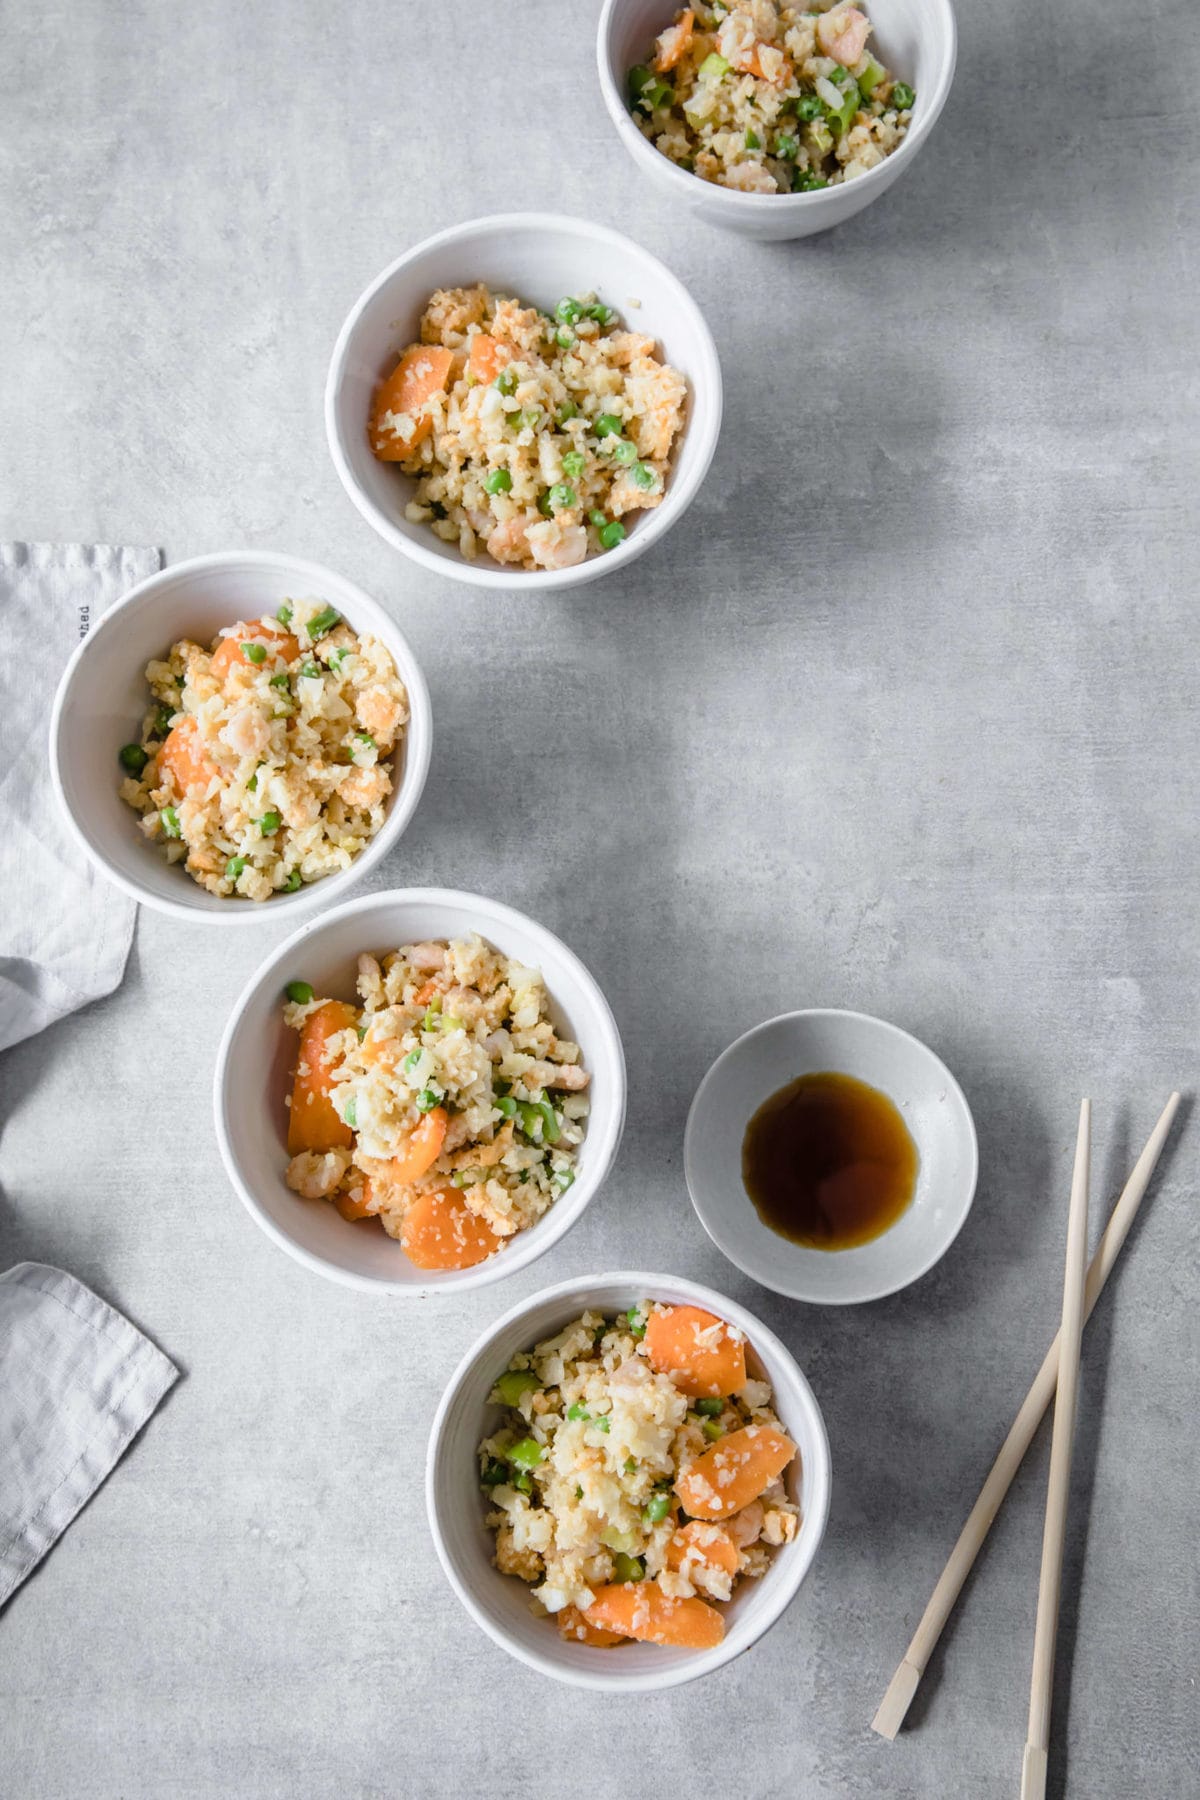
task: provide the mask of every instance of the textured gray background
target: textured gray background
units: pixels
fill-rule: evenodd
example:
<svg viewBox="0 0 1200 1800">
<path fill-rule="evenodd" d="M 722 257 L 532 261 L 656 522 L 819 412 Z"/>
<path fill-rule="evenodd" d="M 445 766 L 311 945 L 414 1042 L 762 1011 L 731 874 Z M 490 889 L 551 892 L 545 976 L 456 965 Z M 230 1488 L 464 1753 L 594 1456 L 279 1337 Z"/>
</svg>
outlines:
<svg viewBox="0 0 1200 1800">
<path fill-rule="evenodd" d="M 278 931 L 222 936 L 144 915 L 120 994 L 7 1056 L 0 1257 L 61 1261 L 132 1314 L 187 1371 L 123 1466 L 0 1619 L 0 1785 L 8 1796 L 399 1796 L 625 1800 L 631 1795 L 992 1800 L 1018 1789 L 1048 1443 L 1038 1440 L 899 1744 L 886 1747 L 867 1723 L 1053 1324 L 1077 1097 L 1097 1102 L 1097 1211 L 1104 1209 L 1171 1087 L 1193 1081 L 1197 947 L 1194 8 L 964 7 L 958 81 L 931 145 L 885 201 L 823 240 L 756 248 L 693 223 L 646 191 L 616 143 L 593 80 L 594 4 L 309 0 L 20 7 L 5 0 L 2 96 L 0 535 L 161 543 L 170 559 L 237 545 L 277 546 L 335 564 L 395 608 L 431 679 L 438 735 L 424 806 L 380 882 L 475 886 L 532 911 L 586 956 L 612 1000 L 628 1050 L 632 1107 L 619 1167 L 587 1218 L 540 1266 L 476 1298 L 418 1308 L 376 1303 L 305 1274 L 255 1230 L 225 1182 L 209 1126 L 210 1064 L 230 1003 Z M 793 1346 L 827 1413 L 836 1476 L 829 1538 L 801 1599 L 753 1653 L 703 1684 L 633 1704 L 539 1682 L 480 1635 L 446 1588 L 423 1525 L 421 1459 L 434 1398 L 464 1347 L 501 1308 L 565 1274 L 633 1263 L 704 1278 L 755 1308 Z M 713 325 L 726 375 L 726 423 L 712 473 L 685 526 L 621 580 L 560 596 L 484 597 L 404 566 L 357 519 L 326 458 L 320 409 L 324 370 L 343 313 L 385 261 L 447 222 L 516 205 L 573 211 L 617 225 L 657 250 L 694 291 Z M 680 1173 L 687 1101 L 713 1054 L 763 1015 L 814 1002 L 878 1011 L 929 1039 L 960 1076 L 977 1115 L 984 1171 L 972 1219 L 939 1269 L 895 1300 L 834 1314 L 777 1301 L 728 1267 L 695 1225 Z M 1195 1748 L 1197 1236 L 1194 1130 L 1185 1122 L 1088 1340 L 1054 1732 L 1053 1791 L 1092 1800 L 1200 1794 Z"/>
</svg>

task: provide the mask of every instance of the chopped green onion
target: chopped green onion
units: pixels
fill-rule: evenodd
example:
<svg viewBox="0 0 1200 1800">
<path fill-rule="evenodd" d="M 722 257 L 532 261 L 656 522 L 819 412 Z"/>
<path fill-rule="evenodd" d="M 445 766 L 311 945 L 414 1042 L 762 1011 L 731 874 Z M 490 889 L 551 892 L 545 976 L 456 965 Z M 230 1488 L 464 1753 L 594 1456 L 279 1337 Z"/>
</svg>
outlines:
<svg viewBox="0 0 1200 1800">
<path fill-rule="evenodd" d="M 745 148 L 749 150 L 756 150 L 762 148 L 762 140 L 756 132 L 752 129 L 747 129 L 745 133 Z"/>
<path fill-rule="evenodd" d="M 897 110 L 907 110 L 912 108 L 915 100 L 915 90 L 907 84 L 902 82 L 895 82 L 892 88 L 890 99 Z"/>
<path fill-rule="evenodd" d="M 416 1096 L 415 1103 L 418 1111 L 422 1113 L 430 1112 L 439 1105 L 442 1095 L 432 1087 L 427 1087 Z"/>
<path fill-rule="evenodd" d="M 639 1340 L 645 1336 L 646 1326 L 640 1308 L 630 1308 L 624 1316 L 628 1330 L 633 1337 Z"/>
<path fill-rule="evenodd" d="M 518 1103 L 509 1096 L 499 1096 L 493 1102 L 494 1108 L 506 1119 L 516 1118 Z"/>
<path fill-rule="evenodd" d="M 270 836 L 275 834 L 280 828 L 282 821 L 279 812 L 271 810 L 264 814 L 259 820 L 260 830 L 263 836 Z"/>
<path fill-rule="evenodd" d="M 514 394 L 518 383 L 518 377 L 515 371 L 510 367 L 505 367 L 496 378 L 494 384 L 501 395 L 510 396 Z"/>
<path fill-rule="evenodd" d="M 257 792 L 258 784 L 258 770 L 257 768 L 247 780 L 247 791 L 252 792 Z M 260 763 L 259 767 L 263 766 Z"/>
<path fill-rule="evenodd" d="M 835 63 L 834 67 L 829 73 L 827 78 L 836 84 L 841 85 L 848 77 L 848 72 L 846 68 L 839 63 Z"/>
<path fill-rule="evenodd" d="M 637 1466 L 637 1461 L 635 1457 L 631 1456 L 626 1459 L 624 1466 L 624 1472 L 627 1474 L 632 1474 L 636 1472 Z"/>
<path fill-rule="evenodd" d="M 507 469 L 499 468 L 490 473 L 486 478 L 483 484 L 486 492 L 492 495 L 509 492 L 512 487 L 512 479 L 511 474 Z"/>
<path fill-rule="evenodd" d="M 226 865 L 225 872 L 226 879 L 235 883 L 246 866 L 246 859 L 239 855 L 229 859 Z"/>
<path fill-rule="evenodd" d="M 857 77 L 858 87 L 865 101 L 870 99 L 876 86 L 886 77 L 886 69 L 872 58 L 868 58 L 866 67 Z"/>
<path fill-rule="evenodd" d="M 517 1107 L 521 1131 L 534 1142 L 551 1143 L 557 1142 L 560 1136 L 559 1121 L 550 1102 L 544 1100 L 536 1102 L 518 1102 Z"/>
<path fill-rule="evenodd" d="M 643 1517 L 645 1522 L 651 1526 L 660 1523 L 669 1515 L 671 1508 L 671 1499 L 668 1493 L 657 1493 L 652 1496 L 644 1510 Z"/>
<path fill-rule="evenodd" d="M 376 741 L 371 734 L 365 731 L 360 730 L 355 732 L 355 738 L 359 741 L 363 743 L 366 748 L 371 749 L 377 749 Z"/>
<path fill-rule="evenodd" d="M 510 1447 L 506 1454 L 507 1461 L 512 1466 L 526 1472 L 536 1467 L 542 1462 L 544 1453 L 540 1444 L 534 1438 L 526 1437 Z"/>
<path fill-rule="evenodd" d="M 320 667 L 313 659 L 306 659 L 300 669 L 301 677 L 310 679 L 321 678 L 322 672 Z"/>
<path fill-rule="evenodd" d="M 575 402 L 568 400 L 557 409 L 556 416 L 556 422 L 560 427 L 564 425 L 570 420 L 578 416 L 578 407 Z"/>
<path fill-rule="evenodd" d="M 554 1171 L 553 1178 L 561 1193 L 565 1193 L 573 1183 L 575 1178 L 574 1172 L 568 1169 Z"/>
<path fill-rule="evenodd" d="M 828 183 L 824 178 L 810 170 L 798 170 L 793 171 L 792 186 L 793 191 L 802 192 L 818 191 L 827 187 Z"/>
<path fill-rule="evenodd" d="M 617 1582 L 638 1582 L 644 1579 L 645 1571 L 642 1561 L 623 1552 L 616 1552 L 613 1557 L 614 1577 Z"/>
<path fill-rule="evenodd" d="M 495 1383 L 495 1388 L 505 1404 L 516 1407 L 524 1393 L 541 1385 L 537 1376 L 532 1370 L 510 1370 L 501 1375 Z"/>
<path fill-rule="evenodd" d="M 585 315 L 605 327 L 614 322 L 617 317 L 616 310 L 604 304 L 597 302 L 585 307 Z"/>
<path fill-rule="evenodd" d="M 441 997 L 436 995 L 427 1008 L 422 1020 L 422 1030 L 429 1031 L 436 1029 L 437 1019 L 442 1009 Z"/>
<path fill-rule="evenodd" d="M 706 1439 L 714 1442 L 720 1439 L 724 1434 L 724 1428 L 717 1420 L 707 1419 L 703 1423 L 702 1430 Z"/>
<path fill-rule="evenodd" d="M 806 94 L 800 96 L 795 103 L 795 111 L 798 118 L 804 121 L 810 121 L 820 117 L 822 109 L 821 101 L 816 94 Z"/>
<path fill-rule="evenodd" d="M 601 439 L 610 436 L 621 437 L 623 432 L 623 422 L 618 416 L 608 413 L 603 413 L 596 418 L 594 427 L 597 437 Z"/>
<path fill-rule="evenodd" d="M 290 626 L 293 616 L 293 609 L 290 601 L 284 601 L 277 610 L 276 615 L 276 619 L 286 626 Z"/>
<path fill-rule="evenodd" d="M 157 709 L 151 729 L 151 735 L 161 737 L 167 735 L 171 727 L 171 719 L 173 715 L 173 709 L 165 705 L 160 705 Z"/>
<path fill-rule="evenodd" d="M 555 310 L 557 318 L 565 324 L 570 325 L 574 324 L 584 314 L 584 308 L 581 303 L 572 298 L 567 297 L 560 300 L 557 304 Z"/>
<path fill-rule="evenodd" d="M 779 134 L 776 140 L 775 153 L 778 157 L 793 161 L 799 153 L 799 140 L 788 134 Z"/>
<path fill-rule="evenodd" d="M 554 332 L 554 342 L 562 349 L 570 349 L 577 341 L 575 333 L 567 327 L 561 327 Z"/>
<path fill-rule="evenodd" d="M 573 480 L 577 480 L 583 475 L 586 464 L 586 459 L 583 453 L 577 450 L 572 450 L 564 452 L 561 459 L 564 473 Z"/>
<path fill-rule="evenodd" d="M 356 1100 L 353 1096 L 345 1108 L 343 1116 L 345 1124 L 353 1130 L 357 1130 L 357 1109 Z"/>
<path fill-rule="evenodd" d="M 654 72 L 646 65 L 635 65 L 630 70 L 628 76 L 628 87 L 631 99 L 636 101 L 646 89 L 654 80 Z"/>
<path fill-rule="evenodd" d="M 643 462 L 636 462 L 630 470 L 630 477 L 636 486 L 643 490 L 651 490 L 656 486 L 658 478 L 656 472 L 647 464 Z"/>
<path fill-rule="evenodd" d="M 331 606 L 327 605 L 308 622 L 307 630 L 310 641 L 314 642 L 325 635 L 341 622 L 341 615 Z"/>
<path fill-rule="evenodd" d="M 551 487 L 548 494 L 549 505 L 552 512 L 565 511 L 574 508 L 578 503 L 578 499 L 575 489 L 566 483 L 559 483 Z"/>
<path fill-rule="evenodd" d="M 512 1479 L 511 1486 L 528 1495 L 532 1493 L 533 1487 L 531 1476 L 527 1473 L 520 1473 Z"/>
<path fill-rule="evenodd" d="M 265 661 L 267 653 L 265 646 L 260 643 L 248 641 L 243 641 L 240 646 L 242 655 L 245 660 L 256 665 L 260 665 Z"/>
<path fill-rule="evenodd" d="M 699 74 L 703 77 L 718 79 L 728 72 L 731 66 L 728 60 L 714 51 L 708 55 L 700 65 Z"/>
<path fill-rule="evenodd" d="M 606 551 L 614 548 L 626 537 L 626 528 L 621 522 L 614 520 L 604 525 L 599 532 L 599 540 L 602 546 Z"/>
<path fill-rule="evenodd" d="M 302 878 L 299 870 L 294 869 L 290 872 L 284 887 L 283 891 L 291 893 L 298 891 L 302 883 Z"/>
<path fill-rule="evenodd" d="M 504 1464 L 496 1459 L 489 1458 L 481 1474 L 481 1485 L 485 1488 L 492 1488 L 507 1482 L 508 1472 Z"/>
<path fill-rule="evenodd" d="M 701 1398 L 696 1401 L 695 1408 L 697 1413 L 707 1416 L 719 1416 L 724 1409 L 724 1401 L 719 1398 Z"/>
<path fill-rule="evenodd" d="M 126 770 L 135 775 L 140 774 L 149 760 L 149 756 L 147 752 L 140 744 L 130 743 L 123 746 L 119 752 L 119 761 Z"/>
<path fill-rule="evenodd" d="M 415 1049 L 405 1057 L 402 1065 L 404 1072 L 411 1073 L 416 1067 L 424 1053 L 422 1049 Z"/>
<path fill-rule="evenodd" d="M 329 654 L 329 666 L 336 672 L 340 673 L 352 653 L 347 649 L 340 647 L 335 647 Z"/>
<path fill-rule="evenodd" d="M 168 837 L 177 839 L 181 837 L 181 829 L 177 810 L 173 807 L 169 806 L 161 810 L 160 819 L 164 833 Z"/>
<path fill-rule="evenodd" d="M 315 998 L 313 986 L 303 981 L 294 981 L 287 984 L 285 991 L 286 997 L 295 1004 L 307 1005 Z"/>
</svg>

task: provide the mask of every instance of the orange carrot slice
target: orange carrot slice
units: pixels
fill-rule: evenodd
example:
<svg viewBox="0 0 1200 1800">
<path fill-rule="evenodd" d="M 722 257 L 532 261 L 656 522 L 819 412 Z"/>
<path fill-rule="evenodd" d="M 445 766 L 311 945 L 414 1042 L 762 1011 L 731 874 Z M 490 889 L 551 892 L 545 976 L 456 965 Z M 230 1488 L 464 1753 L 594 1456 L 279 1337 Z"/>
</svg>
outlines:
<svg viewBox="0 0 1200 1800">
<path fill-rule="evenodd" d="M 595 1628 L 666 1646 L 696 1649 L 710 1648 L 720 1643 L 724 1634 L 724 1619 L 715 1608 L 696 1598 L 683 1599 L 666 1596 L 653 1581 L 605 1585 L 595 1590 L 593 1602 L 583 1610 L 586 1621 Z"/>
<path fill-rule="evenodd" d="M 301 1033 L 300 1047 L 288 1124 L 288 1150 L 292 1157 L 304 1151 L 324 1152 L 336 1148 L 349 1148 L 353 1143 L 353 1133 L 336 1112 L 330 1097 L 335 1072 L 326 1059 L 326 1046 L 330 1038 L 356 1024 L 357 1014 L 353 1007 L 342 1001 L 327 1001 L 306 1017 Z"/>
<path fill-rule="evenodd" d="M 605 1629 L 592 1625 L 581 1611 L 576 1606 L 567 1606 L 556 1613 L 556 1624 L 561 1635 L 569 1642 L 577 1642 L 596 1647 L 611 1647 L 626 1640 L 623 1633 Z"/>
<path fill-rule="evenodd" d="M 243 656 L 241 648 L 243 643 L 262 644 L 275 657 L 281 656 L 289 663 L 299 655 L 299 644 L 295 637 L 280 627 L 274 627 L 260 620 L 236 624 L 232 635 L 222 637 L 211 659 L 211 672 L 216 680 L 223 681 L 231 668 L 239 664 L 250 669 L 254 664 Z"/>
<path fill-rule="evenodd" d="M 218 772 L 203 743 L 196 720 L 187 714 L 171 729 L 158 752 L 157 763 L 160 779 L 165 772 L 169 774 L 178 795 L 182 798 L 194 787 L 205 787 Z"/>
<path fill-rule="evenodd" d="M 693 1397 L 724 1397 L 740 1391 L 747 1379 L 744 1343 L 723 1320 L 695 1306 L 674 1306 L 663 1312 L 651 1312 L 646 1325 L 645 1351 L 654 1369 L 669 1374 L 681 1392 Z"/>
<path fill-rule="evenodd" d="M 409 1205 L 402 1228 L 401 1246 L 417 1268 L 442 1271 L 468 1268 L 484 1260 L 498 1248 L 501 1242 L 482 1219 L 473 1213 L 456 1190 L 444 1187 L 421 1194 Z"/>
<path fill-rule="evenodd" d="M 472 338 L 468 363 L 468 373 L 479 384 L 490 384 L 513 358 L 513 349 L 506 343 L 482 332 Z"/>
<path fill-rule="evenodd" d="M 654 66 L 658 72 L 665 72 L 675 67 L 686 52 L 692 40 L 694 23 L 694 13 L 691 9 L 680 12 L 674 24 L 666 29 L 657 39 L 657 51 Z"/>
<path fill-rule="evenodd" d="M 448 1114 L 444 1108 L 436 1107 L 426 1114 L 410 1134 L 402 1151 L 389 1161 L 388 1179 L 402 1185 L 414 1182 L 427 1172 L 439 1155 L 448 1128 Z"/>
<path fill-rule="evenodd" d="M 727 1519 L 759 1497 L 796 1455 L 796 1444 L 773 1427 L 752 1425 L 728 1434 L 681 1472 L 674 1488 L 687 1514 L 708 1521 Z"/>
<path fill-rule="evenodd" d="M 372 1215 L 373 1209 L 373 1199 L 372 1188 L 369 1178 L 364 1177 L 357 1198 L 351 1192 L 339 1192 L 334 1197 L 334 1205 L 344 1219 L 350 1221 L 356 1221 Z"/>
<path fill-rule="evenodd" d="M 676 1570 L 681 1569 L 687 1557 L 723 1570 L 732 1575 L 736 1574 L 739 1564 L 739 1551 L 731 1537 L 718 1526 L 694 1518 L 674 1533 L 667 1546 L 666 1559 L 668 1568 Z"/>
<path fill-rule="evenodd" d="M 427 1006 L 438 992 L 436 979 L 430 978 L 414 993 L 413 1004 Z"/>
<path fill-rule="evenodd" d="M 393 373 L 376 389 L 369 430 L 373 454 L 382 461 L 400 461 L 407 457 L 432 429 L 431 417 L 422 410 L 435 394 L 444 390 L 448 382 L 454 355 L 449 349 L 418 344 L 405 349 Z M 403 435 L 384 421 L 388 413 L 404 416 L 412 424 Z"/>
</svg>

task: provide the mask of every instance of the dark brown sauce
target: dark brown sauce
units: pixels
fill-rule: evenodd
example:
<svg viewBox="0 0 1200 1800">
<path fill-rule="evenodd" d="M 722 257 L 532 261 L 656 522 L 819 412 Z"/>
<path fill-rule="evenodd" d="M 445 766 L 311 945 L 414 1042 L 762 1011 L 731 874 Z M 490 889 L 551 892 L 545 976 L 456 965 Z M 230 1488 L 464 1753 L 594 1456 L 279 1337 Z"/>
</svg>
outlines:
<svg viewBox="0 0 1200 1800">
<path fill-rule="evenodd" d="M 742 1170 L 745 1188 L 765 1225 L 794 1243 L 822 1250 L 844 1250 L 871 1241 L 892 1226 L 912 1201 L 919 1158 L 916 1146 L 897 1107 L 886 1094 L 855 1078 L 834 1071 L 801 1076 L 773 1094 L 752 1116 L 743 1139 Z"/>
</svg>

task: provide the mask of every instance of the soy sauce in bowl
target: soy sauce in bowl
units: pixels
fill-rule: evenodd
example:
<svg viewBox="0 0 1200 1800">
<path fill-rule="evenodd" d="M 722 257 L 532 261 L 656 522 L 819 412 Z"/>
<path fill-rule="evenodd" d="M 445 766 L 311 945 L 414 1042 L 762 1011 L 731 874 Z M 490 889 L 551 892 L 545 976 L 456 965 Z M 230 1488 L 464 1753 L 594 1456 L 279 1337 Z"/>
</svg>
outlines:
<svg viewBox="0 0 1200 1800">
<path fill-rule="evenodd" d="M 742 1143 L 742 1174 L 745 1188 L 764 1224 L 783 1237 L 807 1248 L 835 1251 L 865 1244 L 886 1232 L 906 1210 L 914 1195 L 919 1158 L 917 1148 L 895 1103 L 885 1093 L 851 1076 L 832 1071 L 802 1075 L 771 1095 L 752 1116 Z"/>
</svg>

